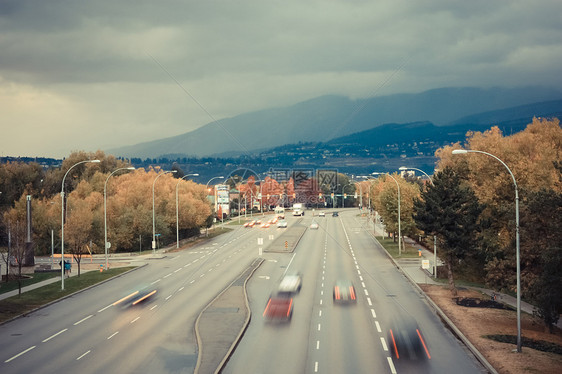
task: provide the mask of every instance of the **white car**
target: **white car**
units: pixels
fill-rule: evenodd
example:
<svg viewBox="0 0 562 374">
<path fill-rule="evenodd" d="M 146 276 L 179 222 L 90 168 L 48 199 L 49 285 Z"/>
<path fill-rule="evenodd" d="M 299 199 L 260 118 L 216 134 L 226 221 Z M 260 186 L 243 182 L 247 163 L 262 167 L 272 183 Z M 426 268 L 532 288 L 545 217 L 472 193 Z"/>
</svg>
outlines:
<svg viewBox="0 0 562 374">
<path fill-rule="evenodd" d="M 301 275 L 298 273 L 294 274 L 290 274 L 286 275 L 281 281 L 278 288 L 278 293 L 289 294 L 297 293 L 301 290 L 302 282 Z"/>
<path fill-rule="evenodd" d="M 287 221 L 283 220 L 279 221 L 278 220 L 277 227 L 280 228 L 287 228 Z"/>
<path fill-rule="evenodd" d="M 325 212 L 319 212 L 319 217 L 325 217 Z"/>
<path fill-rule="evenodd" d="M 310 226 L 310 229 L 318 229 L 319 227 L 318 223 L 313 221 Z"/>
</svg>

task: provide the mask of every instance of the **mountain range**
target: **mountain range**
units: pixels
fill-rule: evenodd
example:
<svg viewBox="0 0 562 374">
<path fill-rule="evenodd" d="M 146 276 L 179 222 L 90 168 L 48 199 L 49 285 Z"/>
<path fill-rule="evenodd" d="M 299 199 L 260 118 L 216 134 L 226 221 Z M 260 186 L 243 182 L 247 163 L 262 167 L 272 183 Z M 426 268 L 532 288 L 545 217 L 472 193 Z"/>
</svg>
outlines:
<svg viewBox="0 0 562 374">
<path fill-rule="evenodd" d="M 460 131 L 463 135 L 469 130 L 478 131 L 483 126 L 488 128 L 499 122 L 509 130 L 510 121 L 518 128 L 525 120 L 528 124 L 534 116 L 559 117 L 562 113 L 562 91 L 541 87 L 509 88 L 466 88 L 441 88 L 414 94 L 401 94 L 353 100 L 347 97 L 331 95 L 318 97 L 286 107 L 261 110 L 209 123 L 195 130 L 176 136 L 119 148 L 107 150 L 108 153 L 127 158 L 152 158 L 164 155 L 203 157 L 222 155 L 249 155 L 267 149 L 300 142 L 347 142 L 346 136 L 355 136 L 364 139 L 396 139 L 388 127 L 377 128 L 386 124 L 405 124 L 402 129 L 410 124 L 412 138 L 421 130 L 428 136 L 445 132 L 455 134 L 456 142 Z M 432 132 L 419 127 L 419 123 L 429 123 L 433 127 Z M 375 131 L 376 137 L 365 136 L 364 131 Z"/>
</svg>

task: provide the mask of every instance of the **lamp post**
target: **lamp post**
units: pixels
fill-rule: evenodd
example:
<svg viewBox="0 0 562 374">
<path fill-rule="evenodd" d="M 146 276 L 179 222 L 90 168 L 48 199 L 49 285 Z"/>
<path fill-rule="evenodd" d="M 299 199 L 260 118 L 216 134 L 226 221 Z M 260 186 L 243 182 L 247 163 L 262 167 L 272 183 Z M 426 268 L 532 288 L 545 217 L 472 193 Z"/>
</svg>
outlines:
<svg viewBox="0 0 562 374">
<path fill-rule="evenodd" d="M 105 268 L 107 271 L 108 267 L 108 252 L 109 246 L 108 248 L 107 231 L 107 198 L 106 196 L 107 184 L 110 177 L 117 172 L 123 170 L 135 170 L 135 167 L 126 167 L 124 168 L 119 168 L 115 170 L 107 177 L 105 182 L 104 185 L 104 237 L 105 259 Z"/>
<path fill-rule="evenodd" d="M 61 195 L 62 204 L 61 205 L 61 290 L 64 290 L 64 193 L 64 185 L 65 179 L 71 169 L 78 165 L 85 163 L 100 163 L 100 160 L 85 160 L 75 164 L 68 169 L 64 176 L 62 180 Z"/>
<path fill-rule="evenodd" d="M 487 152 L 476 150 L 470 150 L 458 149 L 452 151 L 452 155 L 472 153 L 480 153 L 492 157 L 501 163 L 508 171 L 512 179 L 515 190 L 515 207 L 516 229 L 516 253 L 517 299 L 517 352 L 521 354 L 521 285 L 520 262 L 520 250 L 519 219 L 519 200 L 517 183 L 513 174 L 509 167 L 499 158 Z"/>
<path fill-rule="evenodd" d="M 390 174 L 389 173 L 385 173 L 373 172 L 372 175 L 380 175 L 384 174 L 390 176 L 395 182 L 397 186 L 398 194 L 398 232 L 399 236 L 398 241 L 399 241 L 398 245 L 399 249 L 399 256 L 401 256 L 401 239 L 402 241 L 401 232 L 401 221 L 400 214 L 401 216 L 400 199 L 400 189 L 399 184 L 395 178 Z"/>
<path fill-rule="evenodd" d="M 176 222 L 177 242 L 177 248 L 179 248 L 179 213 L 178 194 L 178 188 L 181 181 L 187 177 L 192 176 L 199 176 L 199 174 L 195 173 L 193 174 L 188 174 L 179 179 L 176 185 Z"/>
<path fill-rule="evenodd" d="M 404 166 L 399 168 L 400 171 L 413 170 L 418 171 L 424 174 L 428 179 L 432 185 L 433 186 L 434 185 L 432 179 L 427 173 L 420 169 L 411 167 L 404 167 Z M 437 265 L 436 244 L 436 235 L 433 236 L 434 242 L 434 279 L 438 278 L 437 277 Z"/>
<path fill-rule="evenodd" d="M 155 221 L 155 184 L 157 179 L 161 176 L 168 173 L 176 173 L 177 171 L 178 170 L 174 170 L 170 171 L 165 171 L 157 175 L 153 182 L 152 191 L 152 203 L 153 207 L 152 216 L 152 225 L 153 237 L 152 244 L 153 254 L 155 253 L 156 245 Z"/>
</svg>

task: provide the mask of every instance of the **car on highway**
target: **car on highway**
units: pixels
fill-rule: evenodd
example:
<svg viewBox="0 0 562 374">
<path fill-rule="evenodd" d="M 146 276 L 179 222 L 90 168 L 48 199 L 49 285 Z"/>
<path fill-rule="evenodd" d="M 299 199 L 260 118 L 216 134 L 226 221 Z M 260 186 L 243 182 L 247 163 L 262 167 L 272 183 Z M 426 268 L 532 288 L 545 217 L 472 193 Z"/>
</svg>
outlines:
<svg viewBox="0 0 562 374">
<path fill-rule="evenodd" d="M 278 220 L 277 227 L 280 228 L 287 228 L 288 225 L 286 220 L 280 220 L 279 222 Z"/>
<path fill-rule="evenodd" d="M 338 212 L 333 212 L 332 215 L 334 217 L 338 217 L 339 216 Z"/>
<path fill-rule="evenodd" d="M 288 322 L 291 320 L 293 311 L 293 298 L 282 294 L 277 294 L 270 297 L 268 301 L 264 311 L 263 316 L 267 321 L 272 322 Z"/>
<path fill-rule="evenodd" d="M 296 273 L 290 274 L 285 275 L 279 284 L 277 291 L 278 291 L 278 294 L 285 294 L 289 295 L 294 294 L 300 292 L 302 285 L 302 277 L 300 273 Z"/>
<path fill-rule="evenodd" d="M 325 217 L 325 212 L 319 212 L 319 217 Z"/>
<path fill-rule="evenodd" d="M 119 306 L 124 309 L 144 304 L 145 303 L 156 295 L 157 289 L 151 286 L 142 286 L 137 289 L 113 303 L 114 306 L 120 305 Z"/>
<path fill-rule="evenodd" d="M 249 222 L 246 222 L 244 225 L 244 227 L 251 227 L 249 228 L 255 227 L 253 226 L 257 223 L 255 222 L 257 221 L 253 220 Z"/>
<path fill-rule="evenodd" d="M 348 280 L 337 280 L 334 286 L 333 293 L 333 299 L 334 303 L 343 304 L 349 304 L 356 303 L 357 299 L 356 298 L 356 294 L 354 286 L 352 282 Z"/>
<path fill-rule="evenodd" d="M 391 321 L 387 336 L 389 347 L 392 354 L 392 358 L 398 360 L 403 360 L 422 361 L 431 358 L 428 348 L 420 328 L 414 318 L 408 316 L 406 317 L 395 317 Z"/>
<path fill-rule="evenodd" d="M 319 224 L 317 222 L 313 221 L 309 227 L 311 229 L 317 229 L 319 228 Z"/>
</svg>

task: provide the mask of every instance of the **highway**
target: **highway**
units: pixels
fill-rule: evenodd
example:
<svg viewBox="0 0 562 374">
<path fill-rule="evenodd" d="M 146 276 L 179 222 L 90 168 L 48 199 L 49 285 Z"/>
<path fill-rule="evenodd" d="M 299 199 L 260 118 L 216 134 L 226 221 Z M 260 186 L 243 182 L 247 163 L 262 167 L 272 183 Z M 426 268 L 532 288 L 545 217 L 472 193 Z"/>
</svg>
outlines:
<svg viewBox="0 0 562 374">
<path fill-rule="evenodd" d="M 248 289 L 253 318 L 243 338 L 222 373 L 443 373 L 482 373 L 486 372 L 471 354 L 444 326 L 425 301 L 391 262 L 368 232 L 365 219 L 358 217 L 358 209 L 341 211 L 339 217 L 310 217 L 310 210 L 300 224 L 307 225 L 314 220 L 320 224 L 319 229 L 306 231 L 293 254 L 266 254 L 266 261 L 256 272 L 248 284 Z M 397 315 L 415 318 L 426 340 L 430 357 L 423 359 L 392 359 L 387 334 L 391 320 Z M 294 310 L 291 323 L 268 323 L 261 317 L 268 297 L 285 272 L 301 272 L 303 276 L 303 288 L 294 299 Z M 348 279 L 354 283 L 357 294 L 357 305 L 334 305 L 333 300 L 333 286 L 337 279 Z"/>
<path fill-rule="evenodd" d="M 197 358 L 197 348 L 194 333 L 194 322 L 203 307 L 230 283 L 257 257 L 256 236 L 260 234 L 258 230 L 239 229 L 223 235 L 200 247 L 176 253 L 168 253 L 165 257 L 149 260 L 147 266 L 53 304 L 29 315 L 0 326 L 0 372 L 4 374 L 13 373 L 46 373 L 69 372 L 92 373 L 113 372 L 162 373 L 193 372 Z M 138 306 L 125 308 L 112 304 L 141 286 L 146 285 L 158 290 L 155 296 Z"/>
<path fill-rule="evenodd" d="M 444 326 L 408 281 L 392 264 L 365 227 L 366 221 L 357 216 L 359 210 L 349 209 L 335 217 L 313 217 L 321 226 L 316 230 L 307 229 L 292 253 L 258 252 L 257 238 L 277 237 L 284 232 L 312 222 L 311 210 L 303 217 L 287 217 L 289 228 L 239 228 L 197 247 L 148 260 L 148 265 L 8 323 L 0 326 L 0 373 L 11 373 L 99 372 L 147 373 L 193 373 L 196 364 L 198 349 L 194 332 L 194 323 L 201 310 L 242 272 L 260 254 L 265 260 L 247 284 L 252 318 L 247 330 L 224 368 L 223 373 L 421 373 L 485 373 L 484 369 Z M 412 317 L 416 320 L 426 340 L 430 357 L 423 360 L 397 360 L 392 358 L 388 348 L 387 333 L 390 320 L 397 315 Z M 303 277 L 302 291 L 295 296 L 293 317 L 289 323 L 266 323 L 262 315 L 267 300 L 284 273 L 300 271 Z M 349 279 L 354 283 L 357 294 L 356 305 L 334 305 L 332 298 L 333 285 L 337 279 Z M 114 303 L 142 285 L 157 289 L 157 294 L 139 306 L 124 307 Z M 266 239 L 263 250 L 271 242 Z"/>
</svg>

